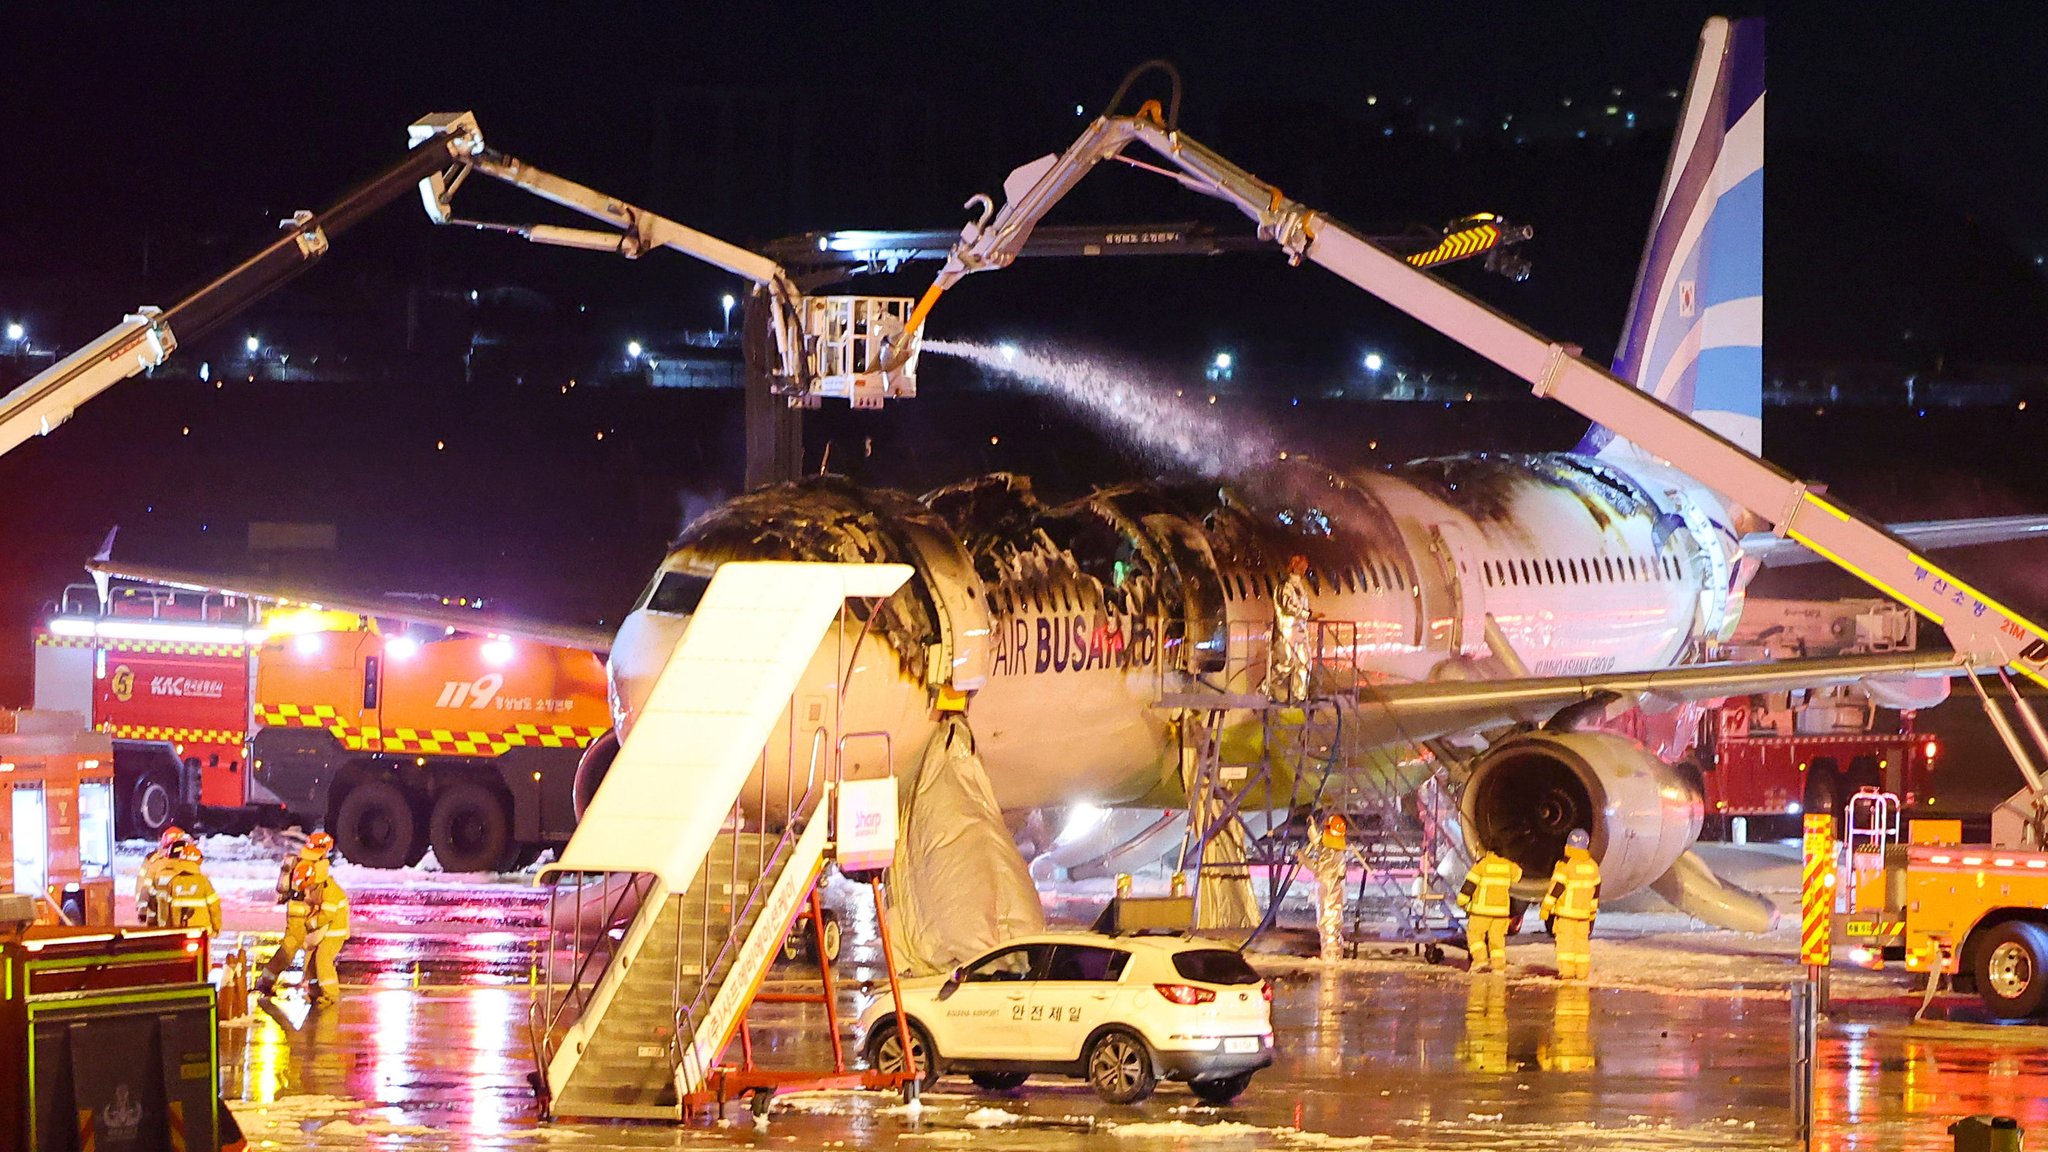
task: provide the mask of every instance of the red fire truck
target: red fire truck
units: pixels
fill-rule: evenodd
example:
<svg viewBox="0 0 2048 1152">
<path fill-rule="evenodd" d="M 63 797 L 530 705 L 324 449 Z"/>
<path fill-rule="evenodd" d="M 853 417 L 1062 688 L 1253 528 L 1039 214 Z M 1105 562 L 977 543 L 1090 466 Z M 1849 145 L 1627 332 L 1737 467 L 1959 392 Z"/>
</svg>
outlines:
<svg viewBox="0 0 2048 1152">
<path fill-rule="evenodd" d="M 224 812 L 241 808 L 251 800 L 244 769 L 254 675 L 254 642 L 262 639 L 259 608 L 247 597 L 127 584 L 110 588 L 104 607 L 93 584 L 68 586 L 36 634 L 35 707 L 87 715 L 93 727 L 114 738 L 117 831 L 123 838 L 153 837 L 173 822 L 194 820 L 203 806 Z"/>
<path fill-rule="evenodd" d="M 1840 818 L 1848 798 L 1865 786 L 1896 794 L 1909 810 L 1926 804 L 1940 744 L 1936 736 L 1915 731 L 1913 711 L 1882 707 L 1860 686 L 1738 697 L 1703 715 L 1697 747 L 1709 823 L 1726 829 L 1729 818 L 1770 819 L 1790 836 L 1801 812 L 1828 812 Z M 1745 608 L 1735 648 L 1746 656 L 1834 655 L 1913 648 L 1916 640 L 1916 617 L 1900 606 L 1884 600 L 1804 601 L 1752 600 Z"/>
</svg>

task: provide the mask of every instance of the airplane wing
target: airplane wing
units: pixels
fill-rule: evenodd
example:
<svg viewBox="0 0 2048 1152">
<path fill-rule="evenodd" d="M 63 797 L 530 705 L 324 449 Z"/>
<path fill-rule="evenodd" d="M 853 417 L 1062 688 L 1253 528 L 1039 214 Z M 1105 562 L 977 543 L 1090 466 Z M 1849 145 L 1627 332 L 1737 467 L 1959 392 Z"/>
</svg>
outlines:
<svg viewBox="0 0 2048 1152">
<path fill-rule="evenodd" d="M 1895 523 L 1886 529 L 1918 548 L 1939 549 L 2029 539 L 2048 539 L 2048 515 L 2017 515 L 2011 516 Z M 1781 567 L 1824 562 L 1822 558 L 1793 540 L 1766 531 L 1745 535 L 1740 542 L 1745 554 L 1757 557 L 1764 566 Z"/>
<path fill-rule="evenodd" d="M 310 606 L 467 632 L 497 634 L 554 646 L 607 654 L 614 636 L 600 629 L 401 598 L 385 598 L 311 583 L 231 576 L 175 569 L 152 564 L 112 560 L 101 554 L 85 565 L 96 579 L 122 579 L 179 588 L 243 596 L 259 602 Z"/>
<path fill-rule="evenodd" d="M 1894 680 L 1919 677 L 1947 678 L 1964 673 L 1953 652 L 1924 651 L 1756 662 L 1691 665 L 1653 671 L 1599 675 L 1535 677 L 1494 680 L 1425 682 L 1382 685 L 1361 691 L 1358 720 L 1366 725 L 1365 741 L 1412 743 L 1517 720 L 1546 719 L 1569 705 L 1608 694 L 1624 698 L 1648 694 L 1674 701 L 1697 701 L 1786 690 L 1841 685 L 1871 678 Z"/>
</svg>

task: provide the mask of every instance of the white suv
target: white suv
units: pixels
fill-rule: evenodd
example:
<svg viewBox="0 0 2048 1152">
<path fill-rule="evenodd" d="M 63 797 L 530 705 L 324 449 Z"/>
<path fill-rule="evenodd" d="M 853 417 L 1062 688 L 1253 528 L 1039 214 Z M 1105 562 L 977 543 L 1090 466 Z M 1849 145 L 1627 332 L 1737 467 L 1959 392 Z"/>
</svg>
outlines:
<svg viewBox="0 0 2048 1152">
<path fill-rule="evenodd" d="M 903 980 L 902 999 L 910 1047 L 926 1088 L 944 1073 L 965 1073 L 983 1089 L 1012 1089 L 1037 1072 L 1085 1078 L 1105 1101 L 1133 1104 L 1151 1095 L 1159 1079 L 1183 1080 L 1206 1103 L 1227 1104 L 1244 1090 L 1255 1071 L 1272 1064 L 1271 987 L 1234 949 L 1187 937 L 1056 933 L 1013 939 L 948 975 Z M 888 1073 L 904 1068 L 903 1049 L 892 1002 L 884 995 L 864 1012 L 858 1025 L 868 1066 Z"/>
</svg>

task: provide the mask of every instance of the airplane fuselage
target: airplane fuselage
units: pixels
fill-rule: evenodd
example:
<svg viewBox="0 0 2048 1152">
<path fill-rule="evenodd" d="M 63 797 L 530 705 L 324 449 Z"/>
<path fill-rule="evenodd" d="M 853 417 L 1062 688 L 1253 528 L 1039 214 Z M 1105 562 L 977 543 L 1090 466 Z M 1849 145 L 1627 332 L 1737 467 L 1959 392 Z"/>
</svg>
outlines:
<svg viewBox="0 0 2048 1152">
<path fill-rule="evenodd" d="M 865 707 L 848 706 L 847 731 L 890 727 L 895 771 L 921 748 L 941 686 L 958 691 L 1003 808 L 1175 802 L 1183 763 L 1174 713 L 1157 705 L 1168 691 L 1257 692 L 1265 674 L 1276 590 L 1293 555 L 1305 556 L 1318 659 L 1374 683 L 1520 674 L 1561 675 L 1658 668 L 1687 660 L 1731 627 L 1740 604 L 1741 560 L 1720 502 L 1665 468 L 1577 455 L 1461 457 L 1421 461 L 1387 472 L 1340 473 L 1300 462 L 1219 492 L 1120 485 L 1056 507 L 1039 504 L 1024 480 L 996 475 L 939 490 L 916 501 L 823 479 L 749 493 L 688 526 L 618 636 L 612 654 L 615 717 L 623 734 L 716 565 L 732 559 L 902 560 L 919 576 L 852 636 L 855 664 L 889 683 L 854 686 Z"/>
</svg>

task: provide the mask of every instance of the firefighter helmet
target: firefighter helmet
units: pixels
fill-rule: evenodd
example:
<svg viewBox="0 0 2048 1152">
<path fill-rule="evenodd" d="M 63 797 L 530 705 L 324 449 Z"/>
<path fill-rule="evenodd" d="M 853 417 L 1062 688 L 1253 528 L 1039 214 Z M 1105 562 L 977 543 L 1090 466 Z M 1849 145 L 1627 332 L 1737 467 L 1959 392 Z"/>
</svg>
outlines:
<svg viewBox="0 0 2048 1152">
<path fill-rule="evenodd" d="M 332 835 L 322 831 L 313 833 L 307 840 L 301 851 L 301 855 L 311 858 L 324 858 L 334 850 L 335 844 Z"/>
<path fill-rule="evenodd" d="M 170 858 L 197 863 L 203 863 L 203 852 L 199 844 L 194 840 L 188 837 L 172 845 L 169 851 Z"/>
<path fill-rule="evenodd" d="M 1569 848 L 1588 849 L 1590 844 L 1590 835 L 1585 829 L 1575 828 L 1568 833 L 1566 843 Z"/>
<path fill-rule="evenodd" d="M 180 842 L 190 839 L 189 834 L 179 826 L 169 825 L 161 834 L 159 840 L 159 851 L 167 853 Z"/>
</svg>

